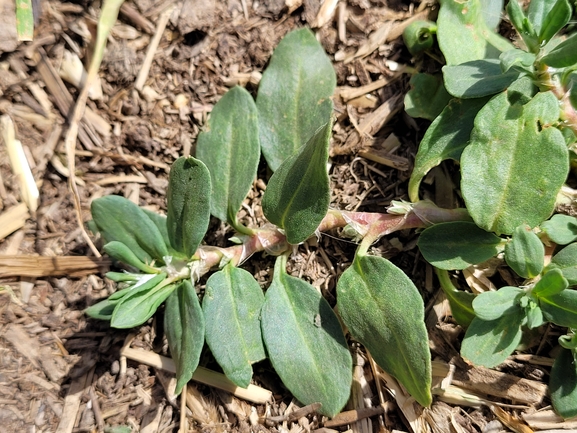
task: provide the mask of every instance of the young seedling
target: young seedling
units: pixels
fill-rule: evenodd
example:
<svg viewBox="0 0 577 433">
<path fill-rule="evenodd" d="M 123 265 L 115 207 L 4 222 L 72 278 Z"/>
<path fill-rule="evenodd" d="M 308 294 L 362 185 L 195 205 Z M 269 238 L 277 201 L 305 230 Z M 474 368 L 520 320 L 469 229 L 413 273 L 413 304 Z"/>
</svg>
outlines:
<svg viewBox="0 0 577 433">
<path fill-rule="evenodd" d="M 379 365 L 398 379 L 419 403 L 427 407 L 431 402 L 431 363 L 421 295 L 410 279 L 387 259 L 367 254 L 371 244 L 382 236 L 401 229 L 427 226 L 433 223 L 469 218 L 463 210 L 443 210 L 426 201 L 410 206 L 401 205 L 387 214 L 330 210 L 330 187 L 327 165 L 336 77 L 331 63 L 312 33 L 304 28 L 289 33 L 278 45 L 262 78 L 256 102 L 246 90 L 237 86 L 225 94 L 213 109 L 208 123 L 198 139 L 196 157 L 178 158 L 171 167 L 167 197 L 167 216 L 149 212 L 119 196 L 108 196 L 92 201 L 93 225 L 104 241 L 104 251 L 125 265 L 131 272 L 109 273 L 108 277 L 117 282 L 118 291 L 86 310 L 89 316 L 110 321 L 112 327 L 131 328 L 146 322 L 164 301 L 164 329 L 177 370 L 177 392 L 181 391 L 196 369 L 205 340 L 224 372 L 237 386 L 246 387 L 252 379 L 252 364 L 268 357 L 287 388 L 304 404 L 321 403 L 320 413 L 333 417 L 348 401 L 352 378 L 352 359 L 337 313 L 311 284 L 288 274 L 285 267 L 295 246 L 329 229 L 349 227 L 362 241 L 351 267 L 345 271 L 337 285 L 338 312 L 352 337 L 364 344 Z M 261 151 L 273 173 L 262 200 L 263 213 L 270 223 L 260 227 L 247 227 L 236 216 L 255 178 Z M 264 294 L 253 276 L 239 266 L 261 251 L 277 256 L 272 282 Z M 202 244 L 212 215 L 226 222 L 237 232 L 234 246 L 220 248 Z M 204 293 L 197 293 L 199 278 L 210 272 Z"/>
</svg>

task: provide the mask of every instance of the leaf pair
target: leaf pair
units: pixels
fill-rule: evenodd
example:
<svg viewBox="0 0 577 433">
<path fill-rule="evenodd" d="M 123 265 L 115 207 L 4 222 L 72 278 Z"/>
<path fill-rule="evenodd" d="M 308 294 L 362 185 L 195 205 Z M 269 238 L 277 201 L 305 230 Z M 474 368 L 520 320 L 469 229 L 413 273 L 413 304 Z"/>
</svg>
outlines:
<svg viewBox="0 0 577 433">
<path fill-rule="evenodd" d="M 249 230 L 238 223 L 236 215 L 256 175 L 261 149 L 271 170 L 277 171 L 283 162 L 292 157 L 296 157 L 311 140 L 315 142 L 301 158 L 315 157 L 312 178 L 307 178 L 302 162 L 295 167 L 284 168 L 283 182 L 303 181 L 308 184 L 308 194 L 296 193 L 287 197 L 288 185 L 279 205 L 283 208 L 265 211 L 266 216 L 291 208 L 290 214 L 301 211 L 307 212 L 310 202 L 318 198 L 325 213 L 327 209 L 328 181 L 324 179 L 317 160 L 323 159 L 321 167 L 325 167 L 328 156 L 328 139 L 326 134 L 322 143 L 314 137 L 323 126 L 330 122 L 333 106 L 331 99 L 336 83 L 336 77 L 330 61 L 311 31 L 306 28 L 288 33 L 276 48 L 260 83 L 256 103 L 247 91 L 239 87 L 232 88 L 215 106 L 208 123 L 208 128 L 200 134 L 197 144 L 197 155 L 210 169 L 213 188 L 212 214 L 221 220 L 226 221 L 238 231 L 249 234 Z M 316 227 L 303 230 L 301 222 L 311 215 L 307 215 L 287 223 L 288 227 L 278 224 L 288 232 L 292 243 L 298 243 L 310 236 Z M 272 180 L 273 190 L 280 181 Z M 319 215 L 321 211 L 315 210 L 315 221 Z M 305 195 L 310 201 L 303 202 Z M 276 223 L 274 214 L 271 221 Z"/>
</svg>

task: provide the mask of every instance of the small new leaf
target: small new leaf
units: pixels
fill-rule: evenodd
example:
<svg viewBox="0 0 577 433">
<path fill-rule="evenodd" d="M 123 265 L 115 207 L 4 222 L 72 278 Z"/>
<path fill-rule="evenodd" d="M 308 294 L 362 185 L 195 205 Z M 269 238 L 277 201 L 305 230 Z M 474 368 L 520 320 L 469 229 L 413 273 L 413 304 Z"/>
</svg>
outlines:
<svg viewBox="0 0 577 433">
<path fill-rule="evenodd" d="M 158 307 L 170 294 L 174 289 L 174 285 L 163 283 L 167 275 L 163 273 L 156 275 L 152 278 L 145 280 L 140 284 L 132 288 L 120 301 L 117 305 L 112 315 L 111 322 L 111 326 L 117 328 L 131 328 L 140 325 L 150 318 L 156 311 Z"/>
<path fill-rule="evenodd" d="M 272 176 L 267 186 L 262 202 L 263 212 L 268 220 L 279 227 L 285 230 L 288 243 L 295 244 L 302 242 L 312 235 L 328 211 L 330 200 L 330 188 L 327 167 L 329 141 L 332 128 L 331 121 L 316 132 L 298 154 L 291 157 L 284 162 Z"/>
<path fill-rule="evenodd" d="M 262 333 L 269 357 L 276 371 L 285 385 L 302 404 L 322 403 L 320 413 L 331 417 L 338 413 L 346 403 L 349 397 L 352 378 L 352 359 L 338 319 L 328 303 L 314 287 L 304 281 L 286 274 L 285 268 L 286 256 L 281 256 L 276 260 L 273 281 L 266 293 L 265 302 L 262 308 Z"/>
<path fill-rule="evenodd" d="M 545 273 L 542 277 L 536 284 L 531 291 L 532 294 L 540 298 L 542 297 L 546 298 L 557 294 L 563 291 L 568 288 L 568 283 L 567 279 L 563 275 L 562 270 L 558 269 L 551 269 Z"/>
<path fill-rule="evenodd" d="M 473 222 L 458 221 L 460 222 L 449 222 L 436 224 L 424 230 L 419 237 L 418 244 L 420 250 L 426 260 L 437 268 L 449 270 L 464 269 L 473 264 L 481 263 L 498 254 L 500 250 L 501 238 L 478 227 Z"/>
<path fill-rule="evenodd" d="M 245 388 L 249 385 L 253 373 L 251 364 L 266 358 L 261 331 L 260 314 L 264 299 L 263 291 L 258 283 L 250 273 L 229 263 L 222 270 L 211 275 L 206 284 L 206 289 L 202 304 L 206 325 L 206 340 L 215 358 L 229 379 L 239 386 Z"/>
<path fill-rule="evenodd" d="M 421 405 L 430 406 L 432 399 L 430 390 L 431 382 L 431 362 L 426 328 L 424 322 L 424 308 L 421 296 L 412 282 L 400 269 L 382 257 L 361 255 L 357 253 L 352 266 L 343 273 L 337 284 L 338 309 L 342 319 L 354 338 L 361 342 L 367 349 L 380 367 L 396 378 Z"/>
<path fill-rule="evenodd" d="M 210 217 L 210 207 L 211 185 L 210 174 L 203 162 L 192 157 L 180 157 L 172 165 L 169 178 L 169 185 L 167 195 L 167 220 L 168 234 L 172 246 L 178 251 L 190 257 L 195 253 L 207 230 Z"/>
<path fill-rule="evenodd" d="M 127 246 L 120 242 L 116 241 L 112 241 L 103 246 L 103 250 L 111 257 L 135 268 L 147 273 L 160 273 L 160 270 L 151 266 L 147 265 L 138 259 L 138 257 Z"/>
<path fill-rule="evenodd" d="M 508 265 L 520 276 L 524 278 L 533 278 L 540 274 L 544 265 L 544 245 L 536 234 L 525 224 L 516 228 L 510 241 L 505 247 L 505 259 Z"/>
<path fill-rule="evenodd" d="M 236 215 L 255 178 L 260 157 L 260 148 L 258 132 L 258 118 L 256 106 L 252 97 L 244 88 L 236 86 L 227 92 L 214 107 L 209 118 L 208 128 L 200 133 L 197 142 L 196 157 L 205 163 L 210 172 L 212 187 L 211 214 L 237 228 Z"/>
<path fill-rule="evenodd" d="M 176 366 L 176 373 L 177 381 L 175 393 L 179 394 L 186 383 L 190 380 L 198 365 L 204 342 L 205 326 L 203 313 L 196 293 L 190 281 L 186 279 L 177 284 L 177 287 L 167 299 L 164 320 L 164 328 L 167 338 L 171 354 Z"/>
</svg>

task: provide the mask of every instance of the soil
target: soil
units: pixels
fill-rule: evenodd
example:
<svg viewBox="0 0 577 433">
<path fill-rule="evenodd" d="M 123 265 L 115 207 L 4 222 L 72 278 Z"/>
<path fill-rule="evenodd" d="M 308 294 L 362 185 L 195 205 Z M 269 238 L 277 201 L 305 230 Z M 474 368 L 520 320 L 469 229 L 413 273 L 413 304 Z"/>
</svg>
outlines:
<svg viewBox="0 0 577 433">
<path fill-rule="evenodd" d="M 253 404 L 194 381 L 188 387 L 197 409 L 184 411 L 170 391 L 171 374 L 125 357 L 121 349 L 127 344 L 169 357 L 159 315 L 137 329 L 119 330 L 85 316 L 82 310 L 114 292 L 114 286 L 103 274 L 116 267 L 106 258 L 98 259 L 81 231 L 68 181 L 64 140 L 68 111 L 80 92 L 73 84 L 59 80 L 58 71 L 70 56 L 85 60 L 100 6 L 81 0 L 70 3 L 41 0 L 34 42 L 19 43 L 13 52 L 0 53 L 0 111 L 12 119 L 39 188 L 38 209 L 27 213 L 20 183 L 13 173 L 5 145 L 0 147 L 0 217 L 5 217 L 0 246 L 0 427 L 1 432 L 59 432 L 294 431 L 415 431 L 460 432 L 533 431 L 521 417 L 547 407 L 548 354 L 556 332 L 553 328 L 531 353 L 544 355 L 542 363 L 515 357 L 494 372 L 470 367 L 457 357 L 462 330 L 452 320 L 431 268 L 419 255 L 414 231 L 396 233 L 380 240 L 371 252 L 390 259 L 408 274 L 424 296 L 433 355 L 442 379 L 451 367 L 459 395 L 437 399 L 430 409 L 411 418 L 411 403 L 402 403 L 402 388 L 393 393 L 394 381 L 384 379 L 358 344 L 351 340 L 358 390 L 346 409 L 361 410 L 336 426 L 310 408 L 294 413 L 302 405 L 291 397 L 267 361 L 255 365 L 254 383 L 273 392 L 273 400 L 265 404 Z M 180 155 L 194 154 L 194 143 L 216 101 L 232 86 L 240 83 L 255 95 L 260 76 L 279 40 L 292 29 L 313 25 L 318 38 L 333 61 L 339 87 L 334 97 L 337 120 L 331 145 L 331 206 L 338 209 L 383 212 L 392 200 L 407 199 L 406 188 L 417 145 L 428 125 L 409 118 L 402 109 L 402 97 L 408 90 L 407 67 L 433 72 L 440 66 L 429 58 L 412 59 L 399 36 L 410 19 L 434 17 L 437 7 L 433 1 L 342 0 L 326 23 L 319 25 L 318 16 L 322 1 L 185 0 L 175 3 L 141 92 L 134 85 L 162 15 L 172 2 L 161 0 L 135 0 L 127 3 L 111 35 L 99 75 L 102 91 L 101 99 L 88 99 L 87 106 L 92 112 L 81 123 L 76 152 L 76 176 L 82 222 L 90 220 L 90 201 L 108 194 L 120 194 L 149 209 L 164 213 L 169 166 Z M 352 261 L 356 244 L 337 233 L 329 233 L 300 245 L 290 261 L 289 272 L 313 283 L 334 306 L 336 280 Z M 459 171 L 447 163 L 427 177 L 422 195 L 448 208 L 459 205 L 454 189 Z M 249 226 L 265 223 L 259 203 L 269 174 L 264 163 L 240 215 Z M 266 289 L 272 275 L 273 259 L 265 255 L 254 258 L 245 266 Z M 212 219 L 206 244 L 225 246 L 233 233 L 227 225 Z M 478 270 L 474 282 L 456 273 L 459 285 L 483 284 L 487 270 Z M 346 93 L 384 79 L 388 82 L 349 99 Z M 200 361 L 204 367 L 219 370 L 208 350 Z M 492 278 L 512 278 L 503 271 Z M 370 117 L 377 109 L 382 110 L 376 120 Z"/>
</svg>

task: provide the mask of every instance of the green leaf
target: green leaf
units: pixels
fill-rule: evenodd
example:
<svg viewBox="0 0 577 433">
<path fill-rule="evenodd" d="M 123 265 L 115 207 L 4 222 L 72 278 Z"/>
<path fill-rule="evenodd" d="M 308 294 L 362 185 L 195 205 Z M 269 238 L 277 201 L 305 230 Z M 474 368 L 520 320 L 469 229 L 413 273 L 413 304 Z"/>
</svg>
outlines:
<svg viewBox="0 0 577 433">
<path fill-rule="evenodd" d="M 566 289 L 559 293 L 554 295 L 539 298 L 539 304 L 543 312 L 544 316 L 548 321 L 560 326 L 577 328 L 577 291 L 570 289 Z"/>
<path fill-rule="evenodd" d="M 524 105 L 531 101 L 532 99 L 538 91 L 538 89 L 533 82 L 532 78 L 524 74 L 507 88 L 507 98 L 511 105 L 519 104 L 520 105 Z"/>
<path fill-rule="evenodd" d="M 204 343 L 205 329 L 204 316 L 196 293 L 190 281 L 186 279 L 178 283 L 176 288 L 166 300 L 166 308 L 164 318 L 164 328 L 167 338 L 171 355 L 175 363 L 177 381 L 175 393 L 179 394 L 184 386 L 191 378 L 197 368 Z"/>
<path fill-rule="evenodd" d="M 437 27 L 435 22 L 419 20 L 413 22 L 407 26 L 403 32 L 403 40 L 410 53 L 414 56 L 419 54 L 431 48 L 434 42 L 434 34 L 436 33 Z"/>
<path fill-rule="evenodd" d="M 190 257 L 195 253 L 207 230 L 210 217 L 210 207 L 211 187 L 210 174 L 203 162 L 192 157 L 180 157 L 172 165 L 169 178 L 169 185 L 167 195 L 167 222 L 168 232 L 171 243 L 176 250 Z"/>
<path fill-rule="evenodd" d="M 550 8 L 543 21 L 539 31 L 539 42 L 547 42 L 561 30 L 570 20 L 572 11 L 568 0 L 555 0 L 553 7 Z M 530 2 L 534 4 L 539 2 Z"/>
<path fill-rule="evenodd" d="M 182 258 L 184 258 L 183 254 L 176 251 L 171 245 L 168 233 L 167 221 L 167 217 L 152 211 L 142 208 L 144 212 L 155 225 L 158 229 L 161 234 L 165 244 L 167 246 L 169 255 L 173 255 Z"/>
<path fill-rule="evenodd" d="M 494 367 L 504 362 L 509 355 L 511 355 L 520 342 L 522 337 L 521 324 L 524 318 L 524 312 L 519 305 L 516 311 L 502 316 L 498 319 L 490 321 L 486 321 L 479 318 L 475 318 L 467 330 L 461 348 L 461 355 L 475 364 L 490 368 Z"/>
<path fill-rule="evenodd" d="M 514 230 L 512 238 L 505 247 L 505 259 L 508 265 L 520 276 L 524 278 L 533 278 L 540 274 L 544 265 L 544 256 L 545 252 L 543 244 L 537 235 L 526 225 L 521 225 Z"/>
<path fill-rule="evenodd" d="M 565 290 L 568 286 L 568 282 L 560 269 L 552 269 L 548 270 L 536 284 L 532 290 L 531 293 L 538 297 L 549 297 L 557 294 Z"/>
<path fill-rule="evenodd" d="M 577 416 L 577 358 L 575 350 L 563 349 L 556 358 L 551 371 L 549 386 L 553 406 L 556 412 L 564 418 L 571 418 Z"/>
<path fill-rule="evenodd" d="M 539 327 L 544 324 L 544 318 L 543 313 L 541 309 L 535 301 L 529 300 L 528 304 L 525 308 L 525 312 L 527 320 L 526 326 L 530 329 L 534 329 Z"/>
<path fill-rule="evenodd" d="M 452 66 L 443 66 L 443 71 L 444 83 L 448 93 L 456 97 L 465 99 L 478 98 L 495 94 L 500 92 L 505 89 L 518 78 L 520 72 L 512 70 L 502 73 L 500 61 L 496 59 L 482 59 L 467 62 Z"/>
<path fill-rule="evenodd" d="M 573 66 L 577 63 L 577 34 L 573 34 L 539 59 L 541 63 L 554 68 L 561 68 Z"/>
<path fill-rule="evenodd" d="M 108 298 L 91 306 L 84 310 L 85 314 L 92 318 L 100 320 L 110 321 L 114 310 L 119 301 L 120 300 L 111 300 Z"/>
<path fill-rule="evenodd" d="M 481 263 L 498 254 L 502 239 L 478 227 L 473 222 L 457 221 L 436 224 L 424 230 L 419 237 L 418 244 L 420 250 L 426 260 L 437 268 L 449 270 L 466 268 L 473 264 Z"/>
<path fill-rule="evenodd" d="M 157 274 L 152 278 L 147 280 L 141 279 L 142 283 L 132 288 L 128 294 L 123 297 L 114 310 L 111 320 L 111 326 L 115 328 L 131 328 L 140 325 L 149 319 L 156 311 L 158 307 L 170 294 L 176 286 L 166 283 L 166 273 L 161 274 Z"/>
<path fill-rule="evenodd" d="M 146 265 L 141 261 L 138 258 L 127 246 L 120 242 L 116 241 L 112 241 L 103 246 L 103 250 L 111 257 L 135 268 L 147 273 L 160 273 L 160 270 L 151 266 Z"/>
<path fill-rule="evenodd" d="M 517 70 L 526 72 L 533 73 L 534 69 L 534 63 L 536 58 L 535 54 L 526 52 L 526 51 L 519 49 L 513 49 L 502 53 L 499 58 L 501 70 L 505 73 L 512 68 Z"/>
<path fill-rule="evenodd" d="M 537 35 L 530 21 L 526 16 L 517 0 L 509 0 L 506 9 L 511 22 L 521 36 L 530 51 L 534 53 L 539 51 L 539 45 L 537 39 Z"/>
<path fill-rule="evenodd" d="M 545 29 L 549 26 L 555 25 L 555 22 L 549 22 L 550 19 L 558 14 L 556 13 L 550 14 L 558 6 L 559 0 L 541 0 L 537 1 L 531 1 L 527 9 L 527 16 L 533 27 L 537 35 L 541 35 Z"/>
<path fill-rule="evenodd" d="M 211 213 L 216 217 L 236 228 L 237 224 L 236 215 L 256 176 L 260 155 L 260 148 L 258 132 L 258 114 L 253 98 L 244 88 L 236 86 L 227 92 L 214 107 L 210 116 L 207 129 L 200 133 L 197 142 L 196 157 L 205 163 L 210 172 L 212 185 Z"/>
<path fill-rule="evenodd" d="M 566 349 L 575 350 L 577 349 L 577 334 L 573 332 L 576 330 L 570 330 L 568 334 L 560 336 L 558 339 L 560 346 Z"/>
<path fill-rule="evenodd" d="M 283 161 L 298 151 L 313 135 L 321 127 L 330 121 L 333 109 L 332 98 L 336 84 L 336 76 L 331 62 L 312 32 L 308 29 L 304 28 L 288 33 L 277 46 L 261 79 L 256 102 L 259 115 L 259 128 L 262 151 L 271 170 L 276 171 Z"/>
<path fill-rule="evenodd" d="M 488 27 L 484 19 L 480 0 L 442 0 L 437 22 L 438 27 L 437 36 L 439 45 L 445 57 L 447 65 L 457 65 L 469 61 L 490 58 L 497 58 L 502 51 L 506 51 L 513 48 L 510 42 L 497 34 Z"/>
<path fill-rule="evenodd" d="M 138 274 L 126 272 L 108 272 L 104 275 L 113 281 L 118 282 L 132 282 L 140 280 L 141 274 Z"/>
<path fill-rule="evenodd" d="M 338 309 L 342 319 L 353 337 L 364 345 L 378 364 L 387 372 L 395 377 L 422 406 L 430 406 L 432 399 L 430 390 L 431 384 L 431 362 L 426 328 L 424 322 L 424 308 L 421 296 L 411 280 L 398 268 L 387 260 L 381 257 L 356 254 L 353 264 L 341 276 L 337 284 Z"/>
<path fill-rule="evenodd" d="M 452 99 L 429 127 L 419 146 L 409 184 L 410 199 L 414 202 L 418 201 L 418 191 L 420 183 L 426 174 L 434 167 L 440 164 L 443 160 L 450 159 L 459 160 L 463 150 L 469 143 L 470 132 L 473 128 L 475 116 L 488 100 L 487 98 L 466 100 Z"/>
<path fill-rule="evenodd" d="M 562 270 L 563 276 L 567 279 L 569 286 L 577 285 L 577 243 L 573 243 L 564 248 L 552 257 L 551 265 L 557 267 Z"/>
<path fill-rule="evenodd" d="M 264 214 L 269 221 L 285 230 L 288 243 L 295 244 L 302 242 L 312 235 L 328 211 L 330 200 L 329 178 L 327 170 L 328 150 L 331 131 L 331 123 L 329 122 L 316 132 L 300 152 L 286 160 L 272 176 L 263 197 L 262 204 Z"/>
<path fill-rule="evenodd" d="M 524 106 L 511 105 L 504 92 L 492 99 L 477 115 L 470 143 L 461 155 L 461 188 L 467 208 L 479 227 L 500 234 L 511 234 L 519 225 L 526 224 L 533 228 L 549 217 L 554 209 L 556 196 L 567 177 L 569 166 L 568 152 L 563 136 L 559 130 L 550 125 L 559 119 L 558 99 L 550 92 L 539 93 Z"/>
<path fill-rule="evenodd" d="M 577 218 L 568 215 L 560 214 L 556 214 L 549 220 L 541 224 L 541 228 L 553 242 L 559 245 L 567 245 L 577 240 Z"/>
<path fill-rule="evenodd" d="M 352 359 L 338 319 L 329 305 L 317 290 L 309 284 L 297 278 L 287 275 L 285 270 L 286 256 L 280 256 L 276 261 L 273 280 L 266 294 L 261 316 L 263 337 L 270 360 L 284 384 L 301 403 L 306 404 L 317 402 L 322 404 L 320 413 L 332 417 L 342 409 L 349 397 L 352 378 Z"/>
<path fill-rule="evenodd" d="M 458 324 L 465 328 L 469 326 L 475 315 L 472 305 L 472 301 L 477 297 L 472 293 L 459 290 L 453 285 L 447 271 L 436 268 L 436 272 L 439 279 L 440 285 L 446 296 L 449 302 L 452 316 Z"/>
<path fill-rule="evenodd" d="M 496 31 L 498 27 L 501 20 L 501 13 L 503 9 L 504 0 L 485 0 L 481 2 L 481 10 L 483 18 L 488 28 L 492 30 Z"/>
<path fill-rule="evenodd" d="M 405 110 L 409 116 L 416 118 L 418 117 L 433 120 L 440 114 L 452 98 L 447 92 L 444 87 L 441 75 L 432 75 L 424 73 L 417 73 L 412 76 L 410 80 L 411 89 L 406 95 L 404 100 Z"/>
<path fill-rule="evenodd" d="M 250 273 L 234 266 L 230 262 L 222 270 L 211 275 L 206 284 L 206 289 L 202 304 L 206 325 L 206 340 L 215 358 L 228 378 L 240 387 L 246 388 L 249 384 L 253 373 L 251 364 L 266 358 L 261 332 L 260 314 L 264 299 L 263 291 L 258 283 Z"/>
<path fill-rule="evenodd" d="M 496 291 L 490 291 L 484 292 L 478 295 L 472 303 L 476 316 L 483 321 L 491 321 L 496 320 L 505 315 L 518 313 L 520 300 L 524 296 L 525 291 L 517 287 L 505 286 Z"/>
<path fill-rule="evenodd" d="M 163 263 L 163 259 L 168 253 L 167 247 L 159 230 L 142 209 L 124 197 L 111 195 L 95 199 L 91 205 L 91 209 L 93 220 L 106 243 L 116 241 L 123 243 L 133 252 L 140 261 L 147 263 L 151 263 L 153 259 Z"/>
<path fill-rule="evenodd" d="M 18 41 L 32 41 L 34 36 L 34 21 L 32 1 L 30 0 L 16 0 L 16 22 L 18 38 Z"/>
</svg>

